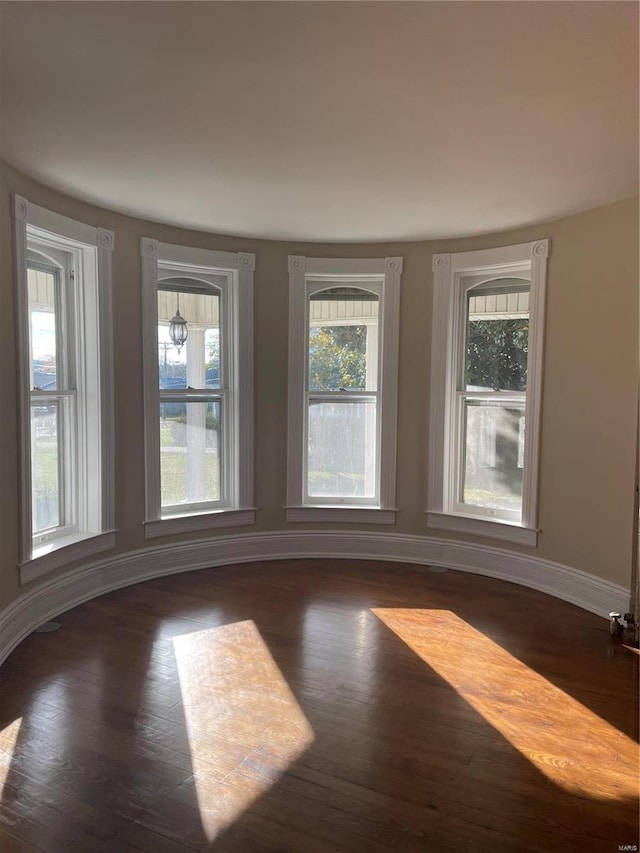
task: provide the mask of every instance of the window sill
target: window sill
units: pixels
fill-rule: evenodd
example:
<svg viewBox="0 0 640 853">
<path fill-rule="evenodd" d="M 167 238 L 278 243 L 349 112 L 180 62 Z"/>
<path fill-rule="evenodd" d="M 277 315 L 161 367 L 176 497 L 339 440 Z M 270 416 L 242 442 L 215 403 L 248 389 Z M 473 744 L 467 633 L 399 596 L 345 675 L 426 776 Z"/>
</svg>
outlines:
<svg viewBox="0 0 640 853">
<path fill-rule="evenodd" d="M 436 528 L 501 540 L 533 547 L 537 547 L 537 540 L 538 530 L 533 528 L 526 528 L 509 522 L 436 512 L 427 512 L 427 527 Z"/>
<path fill-rule="evenodd" d="M 255 508 L 245 508 L 210 511 L 186 515 L 175 515 L 156 520 L 145 521 L 145 538 L 149 539 L 181 533 L 221 528 L 243 526 L 255 524 Z"/>
<path fill-rule="evenodd" d="M 397 509 L 385 509 L 377 507 L 341 505 L 325 505 L 286 507 L 286 521 L 291 522 L 330 522 L 388 524 L 395 524 Z"/>
<path fill-rule="evenodd" d="M 97 534 L 78 533 L 48 542 L 33 549 L 31 559 L 24 562 L 19 565 L 20 584 L 25 584 L 33 581 L 69 563 L 92 556 L 115 547 L 115 530 Z"/>
</svg>

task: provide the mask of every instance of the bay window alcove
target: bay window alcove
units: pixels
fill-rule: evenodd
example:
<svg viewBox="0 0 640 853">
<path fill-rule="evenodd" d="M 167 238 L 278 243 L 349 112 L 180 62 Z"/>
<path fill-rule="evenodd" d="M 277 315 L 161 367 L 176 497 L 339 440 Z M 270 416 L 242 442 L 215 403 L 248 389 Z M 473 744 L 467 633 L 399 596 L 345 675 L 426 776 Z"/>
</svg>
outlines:
<svg viewBox="0 0 640 853">
<path fill-rule="evenodd" d="M 146 536 L 153 537 L 175 532 L 253 523 L 253 401 L 252 294 L 254 255 L 192 249 L 143 239 L 141 246 L 143 262 L 144 348 L 145 390 Z"/>
</svg>

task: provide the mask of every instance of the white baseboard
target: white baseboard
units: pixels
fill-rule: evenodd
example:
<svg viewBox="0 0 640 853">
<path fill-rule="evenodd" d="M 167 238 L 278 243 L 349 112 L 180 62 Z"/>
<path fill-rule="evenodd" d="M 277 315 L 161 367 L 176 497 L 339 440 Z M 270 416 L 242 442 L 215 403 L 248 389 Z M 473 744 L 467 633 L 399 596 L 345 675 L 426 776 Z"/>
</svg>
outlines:
<svg viewBox="0 0 640 853">
<path fill-rule="evenodd" d="M 604 617 L 613 609 L 623 613 L 629 608 L 630 593 L 625 588 L 565 565 L 496 547 L 456 542 L 433 537 L 383 533 L 307 530 L 227 535 L 203 540 L 166 544 L 108 557 L 73 570 L 25 593 L 0 613 L 0 664 L 24 638 L 42 623 L 79 604 L 113 590 L 154 578 L 198 569 L 240 563 L 280 559 L 317 558 L 342 558 L 376 560 L 438 566 L 493 577 L 541 591 Z"/>
</svg>

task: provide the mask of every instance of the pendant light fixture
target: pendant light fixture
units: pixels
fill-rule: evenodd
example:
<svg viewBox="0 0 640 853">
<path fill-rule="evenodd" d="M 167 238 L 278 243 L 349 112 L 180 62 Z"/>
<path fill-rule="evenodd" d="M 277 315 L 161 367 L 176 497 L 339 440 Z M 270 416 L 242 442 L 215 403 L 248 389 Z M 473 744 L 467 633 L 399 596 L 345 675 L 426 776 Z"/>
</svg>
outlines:
<svg viewBox="0 0 640 853">
<path fill-rule="evenodd" d="M 169 335 L 178 352 L 179 352 L 186 341 L 188 336 L 187 321 L 181 316 L 179 308 L 179 292 L 176 294 L 177 298 L 177 308 L 176 313 L 170 322 L 169 329 Z"/>
</svg>

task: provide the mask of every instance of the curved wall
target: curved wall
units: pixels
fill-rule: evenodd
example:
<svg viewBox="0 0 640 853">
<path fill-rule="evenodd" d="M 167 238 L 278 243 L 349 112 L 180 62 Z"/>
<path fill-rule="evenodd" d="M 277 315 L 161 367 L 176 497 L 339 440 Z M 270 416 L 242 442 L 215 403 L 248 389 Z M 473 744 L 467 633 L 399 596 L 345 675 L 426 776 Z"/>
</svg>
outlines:
<svg viewBox="0 0 640 853">
<path fill-rule="evenodd" d="M 501 576 L 509 577 L 509 554 L 526 574 L 512 579 L 536 586 L 536 565 L 547 571 L 577 570 L 606 588 L 628 591 L 631 586 L 636 441 L 638 321 L 638 199 L 629 199 L 567 218 L 509 232 L 465 239 L 385 244 L 306 244 L 244 239 L 193 232 L 139 220 L 81 203 L 36 183 L 7 166 L 2 166 L 0 373 L 0 612 L 35 585 L 20 588 L 16 568 L 18 553 L 18 492 L 14 310 L 10 197 L 13 191 L 46 208 L 116 233 L 113 261 L 115 382 L 117 547 L 111 556 L 122 562 L 127 553 L 150 549 L 144 535 L 144 471 L 139 237 L 146 236 L 166 242 L 231 251 L 255 251 L 256 469 L 257 522 L 246 535 L 299 532 L 302 526 L 285 523 L 288 302 L 287 255 L 294 254 L 334 257 L 403 256 L 401 318 L 396 526 L 313 524 L 313 532 L 356 530 L 409 543 L 423 536 L 435 561 L 439 539 L 450 543 L 452 534 L 425 528 L 432 289 L 431 254 L 468 250 L 550 238 L 553 250 L 549 261 L 539 503 L 540 534 L 537 548 L 500 547 L 496 559 L 506 560 Z M 460 534 L 455 541 L 485 554 L 501 543 Z M 152 541 L 153 548 L 203 538 L 201 533 Z M 221 530 L 210 540 L 212 564 L 219 561 L 214 543 L 238 532 Z M 42 578 L 41 584 L 56 583 L 73 565 Z"/>
</svg>

